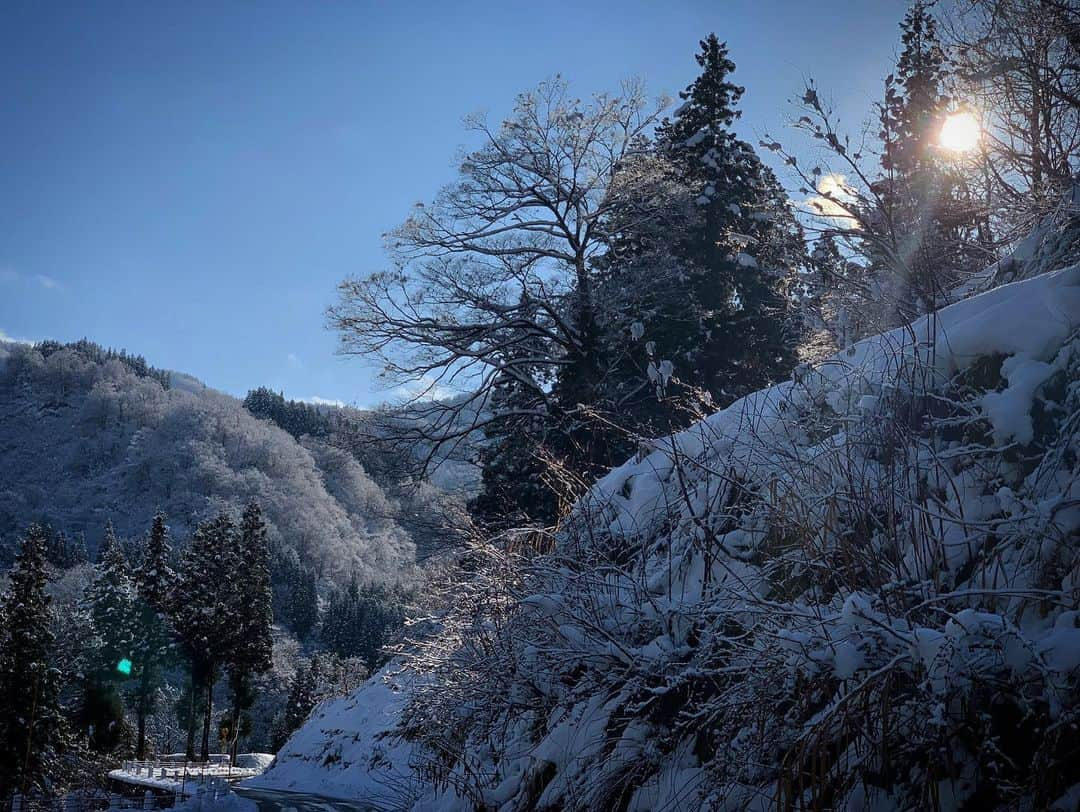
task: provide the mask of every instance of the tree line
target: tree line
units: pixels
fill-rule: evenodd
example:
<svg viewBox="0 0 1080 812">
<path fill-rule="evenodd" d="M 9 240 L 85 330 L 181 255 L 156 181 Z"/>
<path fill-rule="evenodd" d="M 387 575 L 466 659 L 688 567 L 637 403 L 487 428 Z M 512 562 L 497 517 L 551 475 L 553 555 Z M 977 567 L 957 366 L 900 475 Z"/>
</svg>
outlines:
<svg viewBox="0 0 1080 812">
<path fill-rule="evenodd" d="M 175 717 L 186 755 L 191 760 L 208 760 L 212 743 L 220 742 L 234 758 L 240 739 L 249 739 L 257 721 L 264 741 L 278 749 L 303 722 L 318 700 L 354 688 L 382 662 L 384 647 L 403 625 L 406 593 L 402 588 L 350 581 L 342 586 L 318 585 L 313 571 L 269 544 L 260 506 L 251 500 L 238 518 L 226 512 L 200 524 L 180 552 L 174 550 L 165 515 L 159 512 L 140 542 L 122 542 L 108 523 L 93 566 L 81 535 L 73 540 L 47 526 L 31 525 L 21 539 L 0 605 L 0 782 L 5 791 L 48 794 L 63 786 L 94 786 L 121 757 L 149 758 L 158 749 L 149 731 L 150 720 Z M 295 661 L 295 674 L 281 686 L 268 686 L 261 677 L 275 667 L 275 613 L 303 643 L 286 635 L 281 657 Z M 78 593 L 71 607 L 60 610 L 53 595 L 70 579 Z M 215 714 L 215 689 L 225 685 L 228 705 Z"/>
<path fill-rule="evenodd" d="M 146 726 L 170 670 L 180 668 L 187 672 L 186 752 L 190 759 L 208 759 L 215 682 L 227 674 L 232 707 L 222 720 L 222 740 L 235 748 L 247 709 L 253 704 L 253 679 L 271 666 L 273 620 L 268 547 L 259 504 L 251 501 L 237 522 L 226 513 L 200 524 L 175 569 L 165 516 L 157 514 L 143 543 L 139 563 L 132 565 L 109 524 L 94 572 L 69 630 L 80 642 L 74 648 L 60 651 L 48 590 L 48 534 L 37 524 L 25 531 L 0 607 L 0 695 L 4 700 L 0 716 L 0 784 L 13 791 L 48 791 L 55 781 L 76 777 L 77 768 L 130 751 L 140 760 L 149 753 Z M 201 726 L 201 744 L 196 748 L 196 736 Z"/>
</svg>

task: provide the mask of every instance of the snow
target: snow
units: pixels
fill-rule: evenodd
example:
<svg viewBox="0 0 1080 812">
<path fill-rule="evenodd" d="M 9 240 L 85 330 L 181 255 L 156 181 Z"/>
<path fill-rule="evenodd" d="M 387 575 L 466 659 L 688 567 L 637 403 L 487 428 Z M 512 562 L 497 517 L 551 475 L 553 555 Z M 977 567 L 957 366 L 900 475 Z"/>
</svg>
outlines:
<svg viewBox="0 0 1080 812">
<path fill-rule="evenodd" d="M 622 773 L 634 776 L 629 809 L 772 807 L 779 789 L 768 781 L 770 755 L 827 722 L 847 695 L 887 673 L 918 688 L 913 705 L 896 709 L 901 738 L 916 740 L 922 719 L 935 731 L 952 724 L 947 702 L 985 679 L 1037 686 L 1053 718 L 1060 718 L 1067 701 L 1063 688 L 1080 667 L 1080 628 L 1076 614 L 1052 605 L 1033 613 L 1030 596 L 1070 588 L 1069 556 L 1056 541 L 1077 537 L 1080 485 L 1067 469 L 1027 472 L 1002 454 L 1009 445 L 1054 442 L 1036 431 L 1034 409 L 1053 380 L 1077 378 L 1080 323 L 1080 265 L 1004 285 L 893 331 L 864 340 L 789 381 L 752 394 L 673 437 L 654 440 L 646 451 L 600 479 L 562 529 L 563 555 L 574 563 L 539 576 L 534 593 L 522 598 L 523 622 L 512 631 L 523 681 L 544 673 L 552 709 L 537 725 L 494 744 L 503 764 L 474 742 L 469 758 L 493 769 L 485 800 L 504 809 L 604 802 L 603 787 Z M 646 695 L 667 696 L 720 666 L 739 676 L 718 710 L 691 703 L 681 709 L 690 716 L 734 714 L 720 761 L 745 768 L 701 764 L 693 753 L 694 724 L 678 732 L 654 720 L 609 739 L 611 727 Z M 914 523 L 900 515 L 895 537 L 865 534 L 858 543 L 885 573 L 856 590 L 846 581 L 813 590 L 793 575 L 799 567 L 828 569 L 846 542 L 838 516 L 889 504 L 888 495 L 915 503 Z M 980 418 L 989 430 L 982 446 L 942 440 L 933 433 L 906 435 L 901 456 L 923 482 L 898 481 L 879 453 L 883 431 L 903 403 L 952 402 L 976 434 Z M 782 704 L 792 684 L 812 684 L 826 675 L 833 680 L 819 710 L 794 724 L 750 711 L 741 730 L 737 710 Z M 777 594 L 773 527 L 784 515 L 801 530 L 818 559 L 795 548 L 789 583 L 794 595 Z M 960 803 L 974 791 L 976 764 L 959 757 L 956 775 L 935 782 L 942 800 Z M 899 803 L 892 793 L 861 788 L 851 791 L 845 808 L 893 808 Z M 972 392 L 964 377 L 977 361 L 1000 373 L 1000 382 Z M 754 499 L 735 516 L 717 508 L 730 499 L 732 481 L 754 490 Z M 718 645 L 728 626 L 745 629 L 734 648 Z M 710 771 L 732 776 L 722 794 L 709 796 L 719 778 Z M 660 738 L 666 743 L 662 757 L 640 745 Z M 920 793 L 929 776 L 900 777 Z M 1057 582 L 1045 576 L 1052 561 L 1062 561 Z M 631 560 L 607 558 L 609 550 L 630 550 Z M 897 594 L 908 594 L 909 609 L 896 612 Z M 539 774 L 546 777 L 537 796 L 530 786 Z M 777 728 L 756 745 L 761 726 Z M 700 642 L 686 643 L 693 628 Z"/>
<path fill-rule="evenodd" d="M 417 785 L 415 767 L 441 762 L 392 734 L 411 696 L 432 698 L 448 685 L 455 691 L 444 720 L 425 715 L 428 725 L 443 724 L 460 760 L 447 768 L 449 784 L 473 782 L 476 797 L 492 808 L 601 808 L 618 802 L 633 810 L 775 808 L 785 798 L 784 771 L 796 755 L 838 745 L 834 770 L 850 770 L 834 806 L 849 809 L 917 808 L 931 785 L 944 806 L 963 803 L 987 775 L 978 744 L 1012 731 L 956 725 L 994 725 L 993 714 L 960 712 L 981 702 L 979 686 L 994 685 L 998 697 L 1020 696 L 1045 730 L 1076 717 L 1075 681 L 1080 667 L 1080 612 L 1073 608 L 1080 583 L 1080 438 L 1080 266 L 1070 266 L 997 287 L 885 334 L 866 339 L 782 383 L 752 394 L 675 435 L 651 441 L 637 456 L 602 477 L 559 528 L 557 551 L 530 564 L 514 613 L 489 629 L 506 659 L 475 662 L 476 685 L 457 680 L 473 650 L 446 645 L 446 672 L 406 678 L 395 663 L 350 697 L 321 705 L 256 785 L 353 798 L 386 797 L 422 810 L 469 809 L 472 802 L 449 789 Z M 885 789 L 858 780 L 886 750 L 904 761 Z M 945 737 L 955 741 L 952 763 L 931 774 L 911 753 L 935 752 Z M 1054 808 L 1075 808 L 1080 789 L 1059 787 Z M 660 386 L 672 372 L 659 363 L 649 373 Z M 872 727 L 886 698 L 889 724 Z"/>
<path fill-rule="evenodd" d="M 350 696 L 324 701 L 315 708 L 306 723 L 288 740 L 272 764 L 262 775 L 243 783 L 245 787 L 301 792 L 333 798 L 360 800 L 383 804 L 401 804 L 415 792 L 409 766 L 414 749 L 407 743 L 395 738 L 393 734 L 414 682 L 421 678 L 403 670 L 401 662 L 391 661 Z"/>
</svg>

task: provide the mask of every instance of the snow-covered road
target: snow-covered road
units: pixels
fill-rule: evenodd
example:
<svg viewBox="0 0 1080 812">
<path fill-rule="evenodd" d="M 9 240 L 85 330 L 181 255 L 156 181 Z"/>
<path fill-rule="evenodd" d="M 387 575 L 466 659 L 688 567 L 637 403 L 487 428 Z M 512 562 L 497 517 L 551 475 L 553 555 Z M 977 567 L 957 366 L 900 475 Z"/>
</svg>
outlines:
<svg viewBox="0 0 1080 812">
<path fill-rule="evenodd" d="M 259 812 L 380 812 L 384 808 L 365 802 L 329 798 L 308 794 L 266 789 L 247 788 L 242 786 L 234 786 L 232 791 L 241 797 L 255 803 Z"/>
</svg>

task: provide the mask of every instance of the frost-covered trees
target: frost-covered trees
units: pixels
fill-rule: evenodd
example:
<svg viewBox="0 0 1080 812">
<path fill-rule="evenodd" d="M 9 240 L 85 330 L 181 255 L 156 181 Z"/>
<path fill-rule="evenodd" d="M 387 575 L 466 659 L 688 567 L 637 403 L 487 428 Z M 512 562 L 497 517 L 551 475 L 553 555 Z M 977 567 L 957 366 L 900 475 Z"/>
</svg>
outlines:
<svg viewBox="0 0 1080 812">
<path fill-rule="evenodd" d="M 177 587 L 177 576 L 171 566 L 171 553 L 164 513 L 159 512 L 154 516 L 151 529 L 146 539 L 140 564 L 135 571 L 135 581 L 138 598 L 135 615 L 135 639 L 133 651 L 133 694 L 137 723 L 136 758 L 143 759 L 146 755 L 146 722 L 154 712 L 158 694 L 164 683 L 166 669 L 173 655 L 171 626 L 168 619 L 174 608 L 174 592 Z"/>
<path fill-rule="evenodd" d="M 411 421 L 398 426 L 396 438 L 441 447 L 484 439 L 477 454 L 484 468 L 482 491 L 472 504 L 477 516 L 488 522 L 513 510 L 530 522 L 551 522 L 565 499 L 634 448 L 633 434 L 665 430 L 656 396 L 677 376 L 686 390 L 699 388 L 722 402 L 779 377 L 791 366 L 797 329 L 788 291 L 804 255 L 798 226 L 773 175 L 730 129 L 741 90 L 726 79 L 733 66 L 715 36 L 703 43 L 702 76 L 686 91 L 681 109 L 653 135 L 663 105 L 649 105 L 639 85 L 626 85 L 622 96 L 596 95 L 589 104 L 575 98 L 560 78 L 519 96 L 513 112 L 497 130 L 478 118 L 470 121 L 484 145 L 463 157 L 459 178 L 430 205 L 421 205 L 391 237 L 396 269 L 341 283 L 339 303 L 328 311 L 345 353 L 379 356 L 390 376 L 432 395 L 451 383 L 469 394 L 414 407 Z"/>
<path fill-rule="evenodd" d="M 273 643 L 271 633 L 273 622 L 270 574 L 270 553 L 260 507 L 255 501 L 246 506 L 240 522 L 236 558 L 236 570 L 230 583 L 229 606 L 230 634 L 225 659 L 229 673 L 229 685 L 232 697 L 232 711 L 226 740 L 231 742 L 234 759 L 241 729 L 241 717 L 254 701 L 253 678 L 271 668 Z"/>
<path fill-rule="evenodd" d="M 123 685 L 129 678 L 133 669 L 138 620 L 136 589 L 126 557 L 108 522 L 93 581 L 87 589 L 85 601 L 91 622 L 92 633 L 86 660 L 87 669 L 79 719 L 80 726 L 87 734 L 90 746 L 102 754 L 127 754 L 132 742 L 132 732 L 124 716 Z"/>
<path fill-rule="evenodd" d="M 271 422 L 255 418 L 237 400 L 209 389 L 165 389 L 152 377 L 140 377 L 115 358 L 100 363 L 69 347 L 44 356 L 33 346 L 13 346 L 0 371 L 0 437 L 5 445 L 5 465 L 0 468 L 0 537 L 14 539 L 19 528 L 44 516 L 72 540 L 84 533 L 92 553 L 101 545 L 101 516 L 110 516 L 120 538 L 141 538 L 148 518 L 159 508 L 168 514 L 175 538 L 188 537 L 200 520 L 226 509 L 238 514 L 252 497 L 260 502 L 270 542 L 290 548 L 303 544 L 305 561 L 323 578 L 344 582 L 355 572 L 365 579 L 395 578 L 414 555 L 413 543 L 383 508 L 386 501 L 379 488 L 355 462 L 351 469 L 333 462 L 342 475 L 327 476 L 319 462 L 328 458 L 301 445 Z"/>
<path fill-rule="evenodd" d="M 59 699 L 59 676 L 53 664 L 54 635 L 50 627 L 50 597 L 46 594 L 45 535 L 40 527 L 32 526 L 26 531 L 0 607 L 0 789 L 0 797 L 10 792 L 43 789 L 56 769 L 58 757 L 64 745 L 64 724 Z"/>
<path fill-rule="evenodd" d="M 982 151 L 988 160 L 987 173 L 991 188 L 995 230 L 1011 238 L 1024 235 L 1039 218 L 1060 205 L 1061 197 L 1070 191 L 1080 164 L 1080 38 L 1077 34 L 1080 13 L 1074 0 L 991 0 L 954 6 L 955 13 L 945 21 L 946 40 L 954 55 L 959 89 L 982 115 L 984 128 Z"/>
<path fill-rule="evenodd" d="M 397 268 L 341 283 L 339 303 L 329 310 L 330 323 L 340 331 L 342 352 L 377 356 L 389 375 L 427 395 L 454 384 L 471 394 L 414 407 L 408 424 L 399 424 L 399 438 L 431 444 L 433 450 L 459 443 L 492 424 L 536 416 L 562 435 L 566 449 L 582 467 L 609 462 L 602 434 L 577 431 L 598 403 L 602 366 L 592 262 L 607 249 L 603 223 L 615 204 L 609 182 L 619 164 L 640 150 L 663 105 L 650 103 L 639 85 L 627 84 L 619 95 L 597 94 L 587 102 L 574 97 L 565 81 L 556 78 L 520 95 L 510 116 L 496 128 L 479 118 L 470 119 L 469 128 L 482 139 L 482 146 L 462 158 L 458 178 L 429 205 L 421 205 L 390 237 Z M 497 413 L 487 408 L 494 389 L 512 380 L 518 391 L 513 409 Z M 560 375 L 558 396 L 546 383 Z M 534 351 L 516 352 L 524 340 Z"/>
<path fill-rule="evenodd" d="M 213 690 L 229 651 L 230 633 L 229 601 L 239 572 L 236 557 L 236 528 L 232 519 L 225 513 L 198 526 L 181 561 L 176 599 L 175 625 L 190 665 L 190 702 L 187 723 L 187 754 L 190 759 L 195 759 L 196 707 L 203 711 L 201 749 L 202 760 L 208 759 L 213 703 Z"/>
<path fill-rule="evenodd" d="M 297 667 L 287 700 L 273 727 L 271 743 L 274 749 L 278 750 L 295 730 L 305 721 L 318 700 L 318 689 L 321 678 L 320 661 L 317 654 L 307 662 L 301 661 Z"/>
</svg>

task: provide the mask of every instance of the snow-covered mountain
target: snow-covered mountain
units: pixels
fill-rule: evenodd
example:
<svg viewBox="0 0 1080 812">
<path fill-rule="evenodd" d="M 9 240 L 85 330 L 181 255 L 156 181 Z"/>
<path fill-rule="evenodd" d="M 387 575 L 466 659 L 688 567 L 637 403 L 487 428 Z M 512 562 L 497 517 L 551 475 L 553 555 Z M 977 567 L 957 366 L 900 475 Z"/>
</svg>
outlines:
<svg viewBox="0 0 1080 812">
<path fill-rule="evenodd" d="M 255 497 L 263 508 L 271 541 L 296 550 L 303 562 L 327 578 L 397 579 L 414 557 L 414 544 L 393 519 L 394 507 L 351 454 L 306 437 L 300 442 L 268 421 L 255 419 L 236 399 L 206 387 L 189 376 L 173 374 L 171 388 L 116 358 L 102 359 L 72 347 L 43 349 L 28 344 L 0 345 L 0 539 L 10 545 L 29 522 L 45 521 L 70 536 L 83 531 L 92 550 L 101 538 L 106 521 L 111 520 L 120 536 L 141 537 L 157 509 L 165 510 L 174 533 L 183 538 L 200 522 L 225 509 L 238 513 L 246 501 Z"/>
<path fill-rule="evenodd" d="M 343 705 L 325 705 L 295 737 L 266 778 L 277 786 L 364 797 L 372 766 L 359 760 L 347 772 L 330 754 L 350 751 L 352 743 L 405 735 L 412 770 L 400 798 L 416 808 L 683 810 L 784 808 L 905 809 L 1075 808 L 1080 801 L 1080 762 L 1075 753 L 1080 697 L 1080 266 L 1048 266 L 885 334 L 868 339 L 777 386 L 755 393 L 673 437 L 660 439 L 599 481 L 560 529 L 554 548 L 525 539 L 489 556 L 499 563 L 462 584 L 438 635 L 412 657 L 417 672 L 381 728 L 349 709 L 385 701 L 386 675 L 378 675 Z"/>
</svg>

